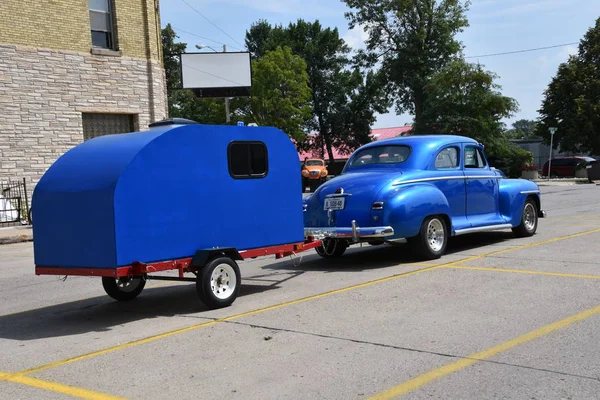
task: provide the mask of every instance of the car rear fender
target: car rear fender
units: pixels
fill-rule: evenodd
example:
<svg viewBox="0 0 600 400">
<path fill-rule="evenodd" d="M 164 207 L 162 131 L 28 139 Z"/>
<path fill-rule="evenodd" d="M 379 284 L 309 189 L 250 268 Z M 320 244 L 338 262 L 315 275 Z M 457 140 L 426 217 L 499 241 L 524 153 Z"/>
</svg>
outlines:
<svg viewBox="0 0 600 400">
<path fill-rule="evenodd" d="M 523 208 L 528 197 L 532 197 L 536 203 L 538 210 L 541 214 L 541 194 L 538 185 L 533 182 L 523 179 L 501 179 L 499 182 L 499 187 L 500 199 L 499 203 L 501 215 L 514 227 L 518 226 L 521 222 Z"/>
<path fill-rule="evenodd" d="M 447 200 L 443 193 L 434 185 L 427 183 L 418 183 L 395 187 L 389 194 L 386 199 L 382 199 L 383 205 L 383 210 L 372 210 L 372 218 L 378 217 L 378 220 L 382 220 L 384 225 L 388 225 L 393 227 L 395 233 L 393 238 L 406 238 L 415 236 L 419 233 L 422 223 L 426 217 L 433 215 L 441 215 L 445 217 L 447 224 L 451 225 L 450 208 Z M 452 231 L 451 226 L 447 227 Z"/>
</svg>

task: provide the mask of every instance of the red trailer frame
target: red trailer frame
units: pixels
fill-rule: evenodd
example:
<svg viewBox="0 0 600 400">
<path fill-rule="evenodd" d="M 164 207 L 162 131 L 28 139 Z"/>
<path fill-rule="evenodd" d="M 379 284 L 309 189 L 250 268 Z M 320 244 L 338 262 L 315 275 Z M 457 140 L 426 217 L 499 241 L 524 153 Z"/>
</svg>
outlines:
<svg viewBox="0 0 600 400">
<path fill-rule="evenodd" d="M 142 291 L 146 279 L 180 281 L 196 281 L 199 294 L 203 302 L 212 308 L 224 307 L 232 303 L 237 295 L 237 290 L 233 297 L 224 302 L 220 302 L 207 296 L 206 290 L 201 290 L 200 286 L 207 283 L 206 278 L 199 272 L 214 259 L 219 257 L 228 259 L 237 267 L 234 259 L 241 260 L 251 259 L 263 256 L 275 255 L 278 259 L 322 246 L 322 241 L 310 236 L 302 243 L 296 243 L 244 250 L 228 249 L 209 249 L 200 251 L 205 255 L 200 265 L 193 262 L 195 257 L 189 257 L 151 263 L 135 262 L 130 265 L 116 268 L 77 268 L 55 267 L 35 267 L 35 275 L 84 276 L 102 277 L 104 287 L 108 294 L 117 300 L 130 300 L 136 297 Z M 127 295 L 115 293 L 114 280 L 130 279 L 136 277 L 144 277 L 140 281 L 141 289 L 132 291 Z M 149 274 L 168 270 L 178 270 L 178 277 L 168 276 L 154 276 Z M 184 278 L 185 273 L 196 273 L 196 278 Z M 237 287 L 242 283 L 240 277 Z M 108 283 L 111 287 L 107 288 Z"/>
</svg>

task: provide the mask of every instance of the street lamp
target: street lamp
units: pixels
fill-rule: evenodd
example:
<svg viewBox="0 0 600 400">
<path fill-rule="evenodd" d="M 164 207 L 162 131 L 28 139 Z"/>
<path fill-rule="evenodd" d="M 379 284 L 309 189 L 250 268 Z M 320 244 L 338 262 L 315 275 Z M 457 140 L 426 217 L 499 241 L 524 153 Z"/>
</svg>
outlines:
<svg viewBox="0 0 600 400">
<path fill-rule="evenodd" d="M 210 46 L 201 44 L 196 44 L 195 47 L 200 50 L 204 48 L 208 48 L 216 52 L 218 52 Z"/>
<path fill-rule="evenodd" d="M 553 139 L 554 135 L 558 128 L 554 127 L 550 127 L 549 130 L 550 134 L 551 134 L 550 153 L 549 161 L 548 176 L 548 180 L 550 180 L 551 174 L 552 159 L 553 149 Z"/>
</svg>

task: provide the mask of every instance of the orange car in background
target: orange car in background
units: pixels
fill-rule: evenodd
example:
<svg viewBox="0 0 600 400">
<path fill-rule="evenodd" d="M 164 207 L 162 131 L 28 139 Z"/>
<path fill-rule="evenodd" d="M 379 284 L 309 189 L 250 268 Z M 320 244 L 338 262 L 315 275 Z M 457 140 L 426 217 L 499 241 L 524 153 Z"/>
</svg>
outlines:
<svg viewBox="0 0 600 400">
<path fill-rule="evenodd" d="M 326 167 L 325 161 L 322 159 L 310 159 L 306 158 L 303 164 L 301 173 L 302 175 L 303 187 L 309 186 L 311 190 L 317 187 L 325 181 L 328 174 Z"/>
</svg>

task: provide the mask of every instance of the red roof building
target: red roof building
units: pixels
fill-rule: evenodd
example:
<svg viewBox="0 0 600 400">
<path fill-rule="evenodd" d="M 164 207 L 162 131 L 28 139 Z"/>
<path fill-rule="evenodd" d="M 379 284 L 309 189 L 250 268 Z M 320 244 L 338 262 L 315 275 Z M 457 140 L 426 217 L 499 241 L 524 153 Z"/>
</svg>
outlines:
<svg viewBox="0 0 600 400">
<path fill-rule="evenodd" d="M 403 126 L 399 127 L 384 128 L 376 129 L 372 129 L 371 136 L 374 140 L 381 140 L 388 139 L 400 136 L 407 136 L 412 128 L 412 126 Z M 300 152 L 299 155 L 301 162 L 306 158 L 321 158 L 320 152 L 315 150 L 308 152 Z M 342 154 L 335 148 L 333 148 L 334 160 L 344 160 L 348 159 L 349 155 Z M 325 150 L 325 159 L 329 159 L 327 153 Z"/>
</svg>

